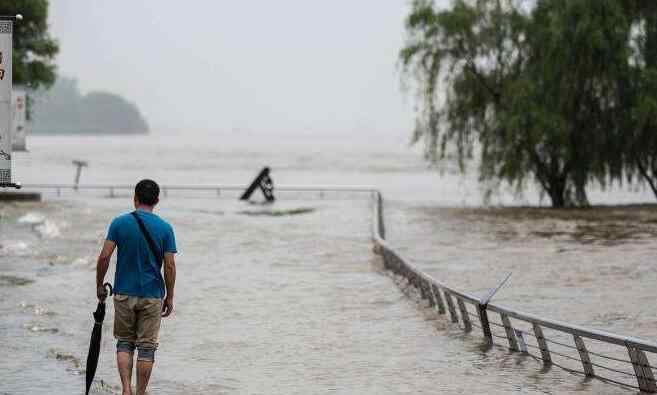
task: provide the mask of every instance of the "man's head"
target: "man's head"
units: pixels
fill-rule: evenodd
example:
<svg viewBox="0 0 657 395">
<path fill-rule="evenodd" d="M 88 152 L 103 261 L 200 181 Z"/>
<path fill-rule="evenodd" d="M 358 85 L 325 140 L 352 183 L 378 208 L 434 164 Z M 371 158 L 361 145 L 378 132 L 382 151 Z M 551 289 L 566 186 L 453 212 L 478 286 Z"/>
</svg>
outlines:
<svg viewBox="0 0 657 395">
<path fill-rule="evenodd" d="M 135 193 L 134 197 L 135 207 L 142 206 L 140 205 L 152 207 L 156 205 L 159 201 L 159 195 L 160 189 L 158 185 L 155 181 L 148 179 L 144 179 L 137 183 L 135 189 Z"/>
</svg>

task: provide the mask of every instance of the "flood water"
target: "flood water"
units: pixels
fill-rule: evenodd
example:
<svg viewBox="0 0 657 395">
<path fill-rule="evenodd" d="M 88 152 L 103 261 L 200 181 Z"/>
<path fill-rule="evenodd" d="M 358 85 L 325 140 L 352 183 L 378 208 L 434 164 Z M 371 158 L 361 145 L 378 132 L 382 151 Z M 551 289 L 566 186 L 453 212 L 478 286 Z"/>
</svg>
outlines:
<svg viewBox="0 0 657 395">
<path fill-rule="evenodd" d="M 468 334 L 402 293 L 371 249 L 369 199 L 355 194 L 281 194 L 273 207 L 238 203 L 235 194 L 169 193 L 157 211 L 176 228 L 179 249 L 175 315 L 164 321 L 150 394 L 365 394 L 436 393 L 457 394 L 548 393 L 616 394 L 636 391 L 576 376 L 555 368 L 545 371 L 537 361 L 497 346 L 484 352 L 479 333 Z M 495 302 L 564 321 L 652 340 L 657 322 L 654 252 L 657 229 L 657 210 L 654 206 L 612 207 L 580 211 L 515 208 L 481 208 L 480 191 L 472 175 L 464 180 L 451 173 L 427 169 L 419 154 L 405 146 L 403 138 L 380 138 L 375 147 L 363 136 L 350 139 L 350 144 L 303 135 L 273 140 L 259 136 L 199 135 L 190 140 L 174 133 L 157 137 L 32 137 L 30 154 L 16 154 L 15 177 L 24 183 L 70 182 L 73 176 L 72 159 L 88 159 L 91 166 L 83 171 L 82 182 L 129 184 L 148 176 L 164 184 L 246 184 L 263 165 L 271 165 L 275 184 L 322 184 L 371 185 L 383 190 L 386 201 L 386 224 L 390 243 L 435 277 L 463 291 L 484 294 L 511 271 L 511 279 L 495 298 Z M 0 215 L 0 394 L 75 394 L 84 392 L 84 368 L 95 303 L 94 262 L 111 218 L 132 208 L 129 193 L 110 198 L 104 191 L 44 195 L 45 202 L 3 204 Z M 120 394 L 111 329 L 113 315 L 110 301 L 94 394 Z M 653 202 L 649 191 L 591 192 L 593 203 Z M 503 190 L 494 196 L 492 204 L 521 205 L 540 203 L 534 190 L 520 198 Z"/>
</svg>

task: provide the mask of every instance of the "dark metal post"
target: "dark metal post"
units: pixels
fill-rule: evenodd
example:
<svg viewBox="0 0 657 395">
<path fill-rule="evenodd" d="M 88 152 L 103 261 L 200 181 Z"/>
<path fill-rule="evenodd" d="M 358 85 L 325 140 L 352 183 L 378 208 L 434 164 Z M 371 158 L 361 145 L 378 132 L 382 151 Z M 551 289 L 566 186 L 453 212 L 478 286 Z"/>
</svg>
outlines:
<svg viewBox="0 0 657 395">
<path fill-rule="evenodd" d="M 378 207 L 378 229 L 380 237 L 385 240 L 385 228 L 383 210 L 383 199 L 381 193 L 377 192 L 378 197 L 377 201 Z"/>
<path fill-rule="evenodd" d="M 487 313 L 487 304 L 477 304 L 478 313 L 483 333 L 484 336 L 491 345 L 493 343 L 492 332 L 491 333 L 490 325 Z"/>
<path fill-rule="evenodd" d="M 76 167 L 76 173 L 74 181 L 74 188 L 77 192 L 79 184 L 79 183 L 81 176 L 81 171 L 82 167 L 87 167 L 88 163 L 85 161 L 77 160 L 73 160 L 72 162 Z"/>
</svg>

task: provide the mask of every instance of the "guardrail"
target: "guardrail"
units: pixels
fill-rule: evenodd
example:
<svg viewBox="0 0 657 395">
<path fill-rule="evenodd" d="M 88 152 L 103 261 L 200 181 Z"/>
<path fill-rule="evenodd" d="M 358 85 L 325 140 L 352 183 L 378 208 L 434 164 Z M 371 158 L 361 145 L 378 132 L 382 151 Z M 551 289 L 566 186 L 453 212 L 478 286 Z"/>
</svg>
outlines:
<svg viewBox="0 0 657 395">
<path fill-rule="evenodd" d="M 22 188 L 26 190 L 47 190 L 54 191 L 57 196 L 61 196 L 64 191 L 82 191 L 86 190 L 97 191 L 107 191 L 109 197 L 116 197 L 118 192 L 130 192 L 134 191 L 134 185 L 124 184 L 96 184 L 90 185 L 56 184 L 23 184 Z M 217 196 L 221 196 L 223 192 L 243 192 L 249 185 L 225 184 L 219 185 L 161 185 L 160 188 L 163 197 L 167 197 L 170 192 L 181 191 L 194 191 L 215 192 Z M 372 187 L 366 186 L 334 186 L 330 185 L 324 186 L 301 186 L 290 185 L 286 186 L 277 186 L 275 191 L 288 192 L 317 192 L 321 197 L 325 193 L 336 192 L 369 193 L 373 191 Z"/>
<path fill-rule="evenodd" d="M 419 292 L 419 296 L 440 314 L 448 314 L 452 322 L 460 325 L 465 332 L 471 332 L 475 326 L 480 329 L 487 344 L 492 346 L 499 339 L 504 339 L 511 351 L 526 354 L 542 362 L 546 367 L 554 365 L 571 372 L 651 393 L 657 392 L 654 370 L 649 361 L 649 355 L 654 359 L 657 355 L 657 343 L 586 328 L 544 318 L 496 304 L 486 303 L 477 296 L 456 290 L 440 282 L 418 268 L 394 250 L 385 240 L 383 212 L 383 198 L 380 192 L 372 191 L 373 208 L 372 237 L 377 251 L 381 254 L 386 268 L 402 278 Z M 500 319 L 496 321 L 491 320 L 492 315 Z"/>
<path fill-rule="evenodd" d="M 487 345 L 497 345 L 500 338 L 510 350 L 530 356 L 541 362 L 547 367 L 554 365 L 571 372 L 651 393 L 657 393 L 657 383 L 649 357 L 657 362 L 657 343 L 596 330 L 548 319 L 497 304 L 485 303 L 483 299 L 471 294 L 457 290 L 441 282 L 419 269 L 393 249 L 385 239 L 384 205 L 383 196 L 379 191 L 367 186 L 354 187 L 334 186 L 282 186 L 275 189 L 285 192 L 317 192 L 321 196 L 328 192 L 370 193 L 372 204 L 372 238 L 376 251 L 380 254 L 387 269 L 404 279 L 408 286 L 418 291 L 420 298 L 439 314 L 448 314 L 451 321 L 468 333 L 476 327 L 480 330 Z M 26 184 L 25 189 L 55 190 L 59 196 L 63 190 L 107 190 L 111 198 L 119 190 L 133 191 L 134 185 L 98 185 Z M 218 196 L 223 191 L 244 191 L 246 185 L 164 186 L 160 188 L 165 197 L 169 191 L 215 191 Z"/>
</svg>

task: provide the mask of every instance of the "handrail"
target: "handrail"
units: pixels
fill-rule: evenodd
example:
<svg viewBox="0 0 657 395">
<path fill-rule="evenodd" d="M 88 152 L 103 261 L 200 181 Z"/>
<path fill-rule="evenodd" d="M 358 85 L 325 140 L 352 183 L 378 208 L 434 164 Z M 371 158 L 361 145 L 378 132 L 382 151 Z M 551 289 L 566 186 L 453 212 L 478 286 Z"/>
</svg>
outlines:
<svg viewBox="0 0 657 395">
<path fill-rule="evenodd" d="M 487 309 L 525 322 L 538 324 L 543 327 L 570 334 L 585 337 L 604 342 L 624 346 L 629 343 L 646 351 L 657 353 L 657 343 L 651 342 L 633 337 L 623 336 L 599 330 L 591 329 L 550 319 L 543 318 L 533 314 L 523 312 L 499 305 L 489 304 Z"/>
<path fill-rule="evenodd" d="M 383 217 L 383 200 L 380 192 L 373 189 L 372 239 L 382 257 L 386 268 L 407 279 L 409 284 L 419 289 L 422 299 L 427 299 L 431 307 L 437 308 L 439 314 L 446 314 L 444 298 L 449 308 L 449 314 L 453 322 L 458 323 L 459 319 L 453 299 L 456 299 L 464 329 L 468 332 L 475 326 L 482 329 L 483 334 L 489 344 L 493 344 L 494 338 L 507 338 L 509 349 L 531 355 L 548 365 L 553 363 L 552 355 L 580 362 L 583 369 L 576 372 L 608 382 L 639 389 L 644 392 L 657 393 L 657 382 L 645 352 L 657 354 L 657 343 L 635 338 L 587 328 L 541 317 L 504 306 L 490 303 L 485 303 L 478 297 L 452 288 L 440 282 L 421 270 L 397 253 L 385 240 Z M 592 340 L 623 347 L 629 355 L 630 361 L 587 350 L 585 339 Z M 631 364 L 634 374 L 612 367 L 591 361 L 590 355 L 618 363 Z M 543 333 L 543 328 L 572 336 L 574 346 L 552 340 Z M 601 368 L 606 371 L 636 378 L 637 385 L 597 374 L 594 368 Z M 548 343 L 561 345 L 579 352 L 577 357 L 549 350 Z M 511 318 L 533 326 L 533 334 L 514 327 Z M 489 312 L 499 314 L 502 324 L 490 322 L 488 318 Z M 504 337 L 492 332 L 491 325 L 503 328 L 505 332 Z M 468 311 L 464 302 L 474 305 L 477 309 L 476 315 Z M 540 356 L 531 354 L 529 348 L 540 350 Z M 473 324 L 470 317 L 479 318 L 479 324 Z M 529 343 L 527 336 L 535 339 L 536 345 Z"/>
<path fill-rule="evenodd" d="M 314 186 L 284 185 L 282 186 L 277 186 L 276 190 L 291 192 L 317 192 L 321 191 L 334 192 L 372 193 L 373 188 L 369 186 L 361 186 L 323 185 Z M 32 184 L 23 184 L 22 187 L 26 189 L 61 189 L 82 190 L 117 189 L 121 190 L 126 189 L 132 189 L 136 186 L 128 184 L 86 184 L 76 185 L 72 184 L 44 183 L 36 183 Z M 226 190 L 243 191 L 248 185 L 232 184 L 202 185 L 163 185 L 159 185 L 161 190 L 188 190 L 205 191 Z"/>
<path fill-rule="evenodd" d="M 114 197 L 117 190 L 120 191 L 133 190 L 135 185 L 123 184 L 89 184 L 85 185 L 50 183 L 36 183 L 32 184 L 24 184 L 22 187 L 27 190 L 54 190 L 59 197 L 63 190 L 79 191 L 82 190 L 107 190 L 110 197 Z M 308 186 L 284 185 L 275 187 L 277 191 L 288 192 L 320 192 L 318 193 L 333 192 L 370 193 L 374 190 L 369 186 L 343 186 L 337 185 L 315 186 Z M 169 191 L 197 191 L 216 192 L 218 196 L 223 191 L 232 191 L 234 192 L 246 190 L 247 185 L 230 184 L 219 184 L 215 185 L 160 185 L 160 190 L 165 197 Z"/>
</svg>

